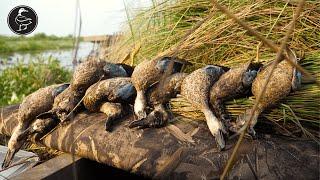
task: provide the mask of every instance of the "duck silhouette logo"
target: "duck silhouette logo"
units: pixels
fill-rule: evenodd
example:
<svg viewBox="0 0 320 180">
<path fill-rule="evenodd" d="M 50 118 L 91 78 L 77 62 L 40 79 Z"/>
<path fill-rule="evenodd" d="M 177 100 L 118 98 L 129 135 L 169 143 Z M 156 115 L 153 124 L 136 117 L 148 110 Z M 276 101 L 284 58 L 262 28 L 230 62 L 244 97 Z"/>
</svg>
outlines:
<svg viewBox="0 0 320 180">
<path fill-rule="evenodd" d="M 32 33 L 35 29 L 37 25 L 38 21 L 38 18 L 36 13 L 31 7 L 23 5 L 19 6 L 18 6 L 12 9 L 9 14 L 7 20 L 8 25 L 12 32 L 13 32 L 19 35 L 26 35 Z"/>
</svg>

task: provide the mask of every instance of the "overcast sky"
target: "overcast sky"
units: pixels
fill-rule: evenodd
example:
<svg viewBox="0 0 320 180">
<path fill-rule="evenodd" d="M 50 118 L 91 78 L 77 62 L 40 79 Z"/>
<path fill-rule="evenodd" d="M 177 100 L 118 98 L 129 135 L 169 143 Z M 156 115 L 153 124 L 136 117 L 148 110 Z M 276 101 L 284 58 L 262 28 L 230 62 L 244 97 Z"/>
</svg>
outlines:
<svg viewBox="0 0 320 180">
<path fill-rule="evenodd" d="M 37 28 L 31 35 L 41 32 L 48 34 L 63 35 L 73 34 L 74 29 L 75 9 L 76 0 L 0 0 L 0 34 L 5 35 L 14 35 L 7 25 L 7 17 L 10 10 L 19 5 L 25 5 L 29 6 L 35 10 L 39 19 Z M 82 13 L 82 31 L 81 35 L 85 36 L 88 35 L 96 35 L 111 34 L 120 30 L 121 25 L 126 21 L 126 13 L 123 0 L 80 0 L 80 5 Z M 150 5 L 150 0 L 125 0 L 125 4 L 131 8 L 146 7 Z"/>
</svg>

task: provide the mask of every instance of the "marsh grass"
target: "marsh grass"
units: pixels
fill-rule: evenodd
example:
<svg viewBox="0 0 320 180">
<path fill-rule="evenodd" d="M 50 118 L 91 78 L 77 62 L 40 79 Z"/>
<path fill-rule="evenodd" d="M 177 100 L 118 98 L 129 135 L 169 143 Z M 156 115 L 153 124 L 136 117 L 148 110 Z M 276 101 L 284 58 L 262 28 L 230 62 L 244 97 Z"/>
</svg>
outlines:
<svg viewBox="0 0 320 180">
<path fill-rule="evenodd" d="M 41 58 L 34 59 L 25 64 L 24 65 L 22 60 L 15 64 L 6 68 L 0 72 L 0 106 L 3 106 L 11 104 L 15 104 L 21 102 L 24 97 L 40 88 L 53 84 L 67 82 L 71 79 L 71 72 L 61 66 L 58 60 L 51 57 L 47 59 Z"/>
<path fill-rule="evenodd" d="M 0 35 L 0 54 L 4 55 L 7 54 L 19 52 L 32 51 L 54 50 L 66 49 L 74 47 L 73 46 L 73 40 L 71 36 L 62 37 L 58 37 L 53 35 L 47 35 L 43 33 L 38 33 L 33 36 L 29 37 L 21 36 L 4 36 Z"/>
<path fill-rule="evenodd" d="M 235 22 L 228 18 L 221 12 L 214 8 L 209 0 L 153 0 L 153 5 L 148 9 L 134 11 L 127 7 L 128 22 L 123 33 L 111 47 L 109 53 L 105 55 L 118 62 L 124 61 L 128 55 L 134 53 L 136 47 L 140 47 L 139 52 L 134 54 L 133 59 L 135 65 L 144 60 L 149 60 L 160 54 L 172 55 L 172 51 L 180 42 L 182 38 L 195 24 L 208 16 L 213 10 L 214 16 L 205 22 L 184 41 L 177 55 L 193 63 L 194 64 L 185 71 L 190 72 L 207 64 L 217 64 L 232 67 L 251 60 L 259 61 L 264 63 L 274 60 L 276 54 L 254 37 L 250 35 Z M 279 128 L 280 133 L 294 136 L 299 134 L 306 137 L 319 136 L 318 132 L 320 125 L 320 92 L 319 87 L 304 80 L 301 90 L 291 94 L 275 108 L 263 113 L 260 119 L 266 120 Z M 266 37 L 279 44 L 284 36 L 297 6 L 297 1 L 280 1 L 276 0 L 266 1 L 250 1 L 220 0 L 219 2 L 229 8 L 239 18 Z M 295 26 L 289 45 L 298 55 L 305 58 L 301 64 L 320 80 L 320 34 L 318 30 L 320 26 L 319 2 L 308 0 L 302 13 Z M 178 98 L 171 101 L 172 110 L 177 114 L 194 119 L 203 119 L 203 115 L 190 106 L 183 98 Z M 253 99 L 250 97 L 227 102 L 228 109 L 234 117 L 242 113 L 253 105 Z"/>
</svg>

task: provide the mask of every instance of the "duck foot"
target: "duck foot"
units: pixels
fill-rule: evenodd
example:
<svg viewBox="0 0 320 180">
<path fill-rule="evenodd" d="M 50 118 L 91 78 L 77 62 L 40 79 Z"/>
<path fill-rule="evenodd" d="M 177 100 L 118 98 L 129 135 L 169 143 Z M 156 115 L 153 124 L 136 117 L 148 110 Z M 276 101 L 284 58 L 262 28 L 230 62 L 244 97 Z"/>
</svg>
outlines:
<svg viewBox="0 0 320 180">
<path fill-rule="evenodd" d="M 129 128 L 133 128 L 138 127 L 139 129 L 150 128 L 158 128 L 162 127 L 166 125 L 168 120 L 166 120 L 168 119 L 163 117 L 166 116 L 162 113 L 157 111 L 155 111 L 151 113 L 145 118 L 141 118 L 143 119 L 133 121 L 129 124 Z"/>
<path fill-rule="evenodd" d="M 114 122 L 114 118 L 107 118 L 105 124 L 105 129 L 107 132 L 111 132 L 113 129 Z"/>
</svg>

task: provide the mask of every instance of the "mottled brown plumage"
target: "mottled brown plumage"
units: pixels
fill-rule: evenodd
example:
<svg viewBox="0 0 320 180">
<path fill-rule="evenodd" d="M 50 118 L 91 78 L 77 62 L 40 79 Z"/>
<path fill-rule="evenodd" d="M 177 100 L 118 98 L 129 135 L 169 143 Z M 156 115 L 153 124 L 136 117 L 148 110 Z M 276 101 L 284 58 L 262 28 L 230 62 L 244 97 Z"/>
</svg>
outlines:
<svg viewBox="0 0 320 180">
<path fill-rule="evenodd" d="M 124 105 L 132 104 L 135 96 L 136 95 L 136 91 L 133 85 L 132 86 L 131 78 L 127 77 L 117 77 L 98 82 L 89 87 L 85 95 L 83 103 L 86 108 L 90 111 L 97 112 L 99 111 L 105 113 L 108 117 L 106 123 L 106 129 L 109 129 L 112 123 L 112 121 L 124 114 L 123 109 Z"/>
<path fill-rule="evenodd" d="M 52 110 L 39 116 L 38 118 L 47 118 L 53 115 L 54 116 L 60 119 L 62 123 L 70 118 L 69 114 L 75 110 L 76 112 L 77 104 L 80 102 L 86 91 L 91 85 L 101 80 L 116 77 L 124 77 L 128 76 L 128 72 L 132 71 L 129 66 L 125 66 L 125 68 L 120 64 L 115 64 L 103 61 L 92 60 L 88 60 L 80 64 L 75 70 L 71 83 L 70 87 L 65 92 L 61 94 L 55 99 L 54 104 Z"/>
<path fill-rule="evenodd" d="M 211 132 L 215 138 L 218 148 L 224 149 L 225 145 L 224 139 L 222 133 L 226 133 L 224 126 L 215 116 L 211 110 L 209 106 L 209 94 L 211 86 L 215 83 L 224 72 L 224 71 L 221 67 L 210 65 L 206 66 L 206 67 L 196 70 L 186 77 L 183 81 L 181 88 L 181 94 L 196 108 L 201 110 L 205 115 L 207 124 Z"/>
<path fill-rule="evenodd" d="M 255 134 L 254 127 L 258 120 L 258 116 L 266 109 L 271 107 L 277 104 L 281 100 L 288 96 L 291 91 L 297 89 L 300 85 L 301 78 L 301 74 L 293 67 L 286 61 L 281 61 L 277 66 L 274 71 L 273 75 L 272 75 L 266 90 L 261 99 L 258 105 L 257 111 L 254 112 L 254 115 L 249 128 L 249 133 L 254 136 Z M 261 69 L 257 75 L 252 85 L 252 93 L 256 98 L 260 94 L 270 72 L 272 67 L 270 64 Z M 242 126 L 248 119 L 251 113 L 252 109 L 248 109 L 244 115 L 239 117 L 237 121 L 238 126 Z M 297 63 L 297 58 L 292 50 L 287 50 L 288 56 Z"/>
<path fill-rule="evenodd" d="M 149 61 L 145 61 L 141 63 L 137 66 L 135 68 L 132 75 L 132 82 L 135 87 L 137 91 L 137 96 L 135 102 L 134 109 L 135 113 L 138 117 L 138 119 L 145 118 L 146 116 L 146 109 L 147 103 L 145 95 L 146 90 L 153 84 L 159 81 L 162 77 L 165 74 L 169 75 L 173 73 L 180 72 L 181 69 L 184 64 L 188 64 L 188 62 L 175 58 L 174 59 L 170 57 L 165 57 L 163 58 L 157 59 Z"/>
<path fill-rule="evenodd" d="M 44 118 L 46 118 L 51 117 L 51 113 L 55 114 L 54 115 L 53 118 L 57 118 L 62 122 L 68 119 L 68 117 L 69 113 L 73 110 L 80 101 L 82 97 L 82 94 L 76 93 L 78 92 L 72 90 L 71 87 L 68 87 L 67 89 L 60 94 L 54 99 L 54 103 L 52 108 L 50 112 L 49 111 L 49 116 L 45 117 L 41 117 Z M 38 117 L 39 118 L 42 116 Z"/>
<path fill-rule="evenodd" d="M 77 66 L 73 74 L 73 76 L 71 82 L 71 90 L 75 93 L 81 95 L 85 93 L 86 89 L 90 87 L 90 86 L 98 81 L 102 78 L 107 78 L 103 76 L 105 76 L 105 72 L 103 69 L 107 62 L 103 61 L 90 60 L 82 63 Z"/>
<path fill-rule="evenodd" d="M 152 127 L 161 127 L 165 125 L 172 116 L 171 114 L 166 107 L 167 103 L 179 93 L 180 93 L 181 89 L 181 86 L 183 79 L 189 74 L 185 73 L 176 73 L 171 75 L 164 79 L 165 80 L 161 83 L 157 83 L 147 90 L 147 97 L 148 105 L 152 107 L 153 111 L 145 118 L 131 122 L 132 123 L 128 126 L 132 128 L 134 127 L 145 128 Z"/>
<path fill-rule="evenodd" d="M 150 106 L 154 106 L 160 104 L 164 104 L 168 103 L 171 99 L 177 96 L 177 94 L 181 92 L 181 86 L 183 79 L 189 74 L 185 73 L 176 73 L 167 77 L 161 84 L 159 83 L 156 84 L 149 89 L 147 91 L 147 99 L 148 103 Z"/>
<path fill-rule="evenodd" d="M 51 109 L 53 104 L 54 98 L 69 86 L 66 84 L 61 84 L 57 85 L 53 85 L 43 88 L 41 88 L 33 93 L 27 96 L 19 106 L 19 110 L 17 114 L 19 122 L 14 131 L 8 143 L 8 150 L 6 156 L 2 165 L 3 168 L 9 166 L 15 154 L 21 147 L 27 138 L 26 134 L 22 132 L 24 132 L 36 118 L 38 115 Z"/>
<path fill-rule="evenodd" d="M 248 95 L 250 91 L 251 87 L 253 81 L 256 76 L 257 72 L 262 64 L 249 62 L 247 63 L 231 69 L 222 75 L 221 76 L 218 81 L 214 83 L 210 91 L 210 101 L 214 111 L 217 116 L 224 122 L 229 125 L 230 118 L 228 114 L 225 109 L 224 101 L 232 99 L 238 97 Z"/>
<path fill-rule="evenodd" d="M 94 84 L 87 90 L 83 103 L 88 110 L 95 112 L 99 111 L 101 104 L 105 102 L 111 102 L 128 103 L 126 104 L 132 103 L 136 93 L 135 89 L 132 84 L 131 79 L 132 78 L 126 77 L 116 77 L 118 78 L 113 78 L 101 81 Z"/>
</svg>

